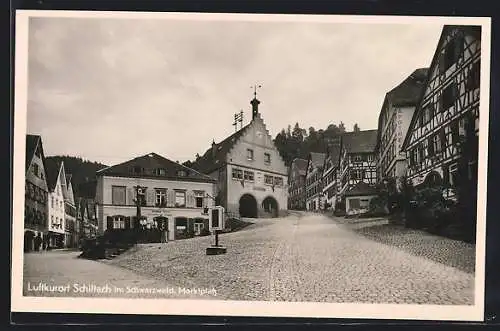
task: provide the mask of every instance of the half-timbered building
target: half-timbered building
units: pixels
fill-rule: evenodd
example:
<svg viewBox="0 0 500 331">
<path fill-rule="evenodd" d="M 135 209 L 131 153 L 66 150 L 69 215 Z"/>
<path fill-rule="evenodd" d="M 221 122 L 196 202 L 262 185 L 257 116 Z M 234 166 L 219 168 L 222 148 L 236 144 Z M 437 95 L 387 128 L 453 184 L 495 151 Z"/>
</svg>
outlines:
<svg viewBox="0 0 500 331">
<path fill-rule="evenodd" d="M 341 146 L 339 162 L 339 182 L 340 186 L 339 193 L 340 201 L 344 201 L 347 214 L 353 214 L 362 213 L 368 210 L 371 199 L 376 195 L 372 189 L 377 180 L 376 169 L 376 155 L 375 150 L 377 139 L 377 130 L 362 130 L 364 131 L 348 132 L 343 134 L 341 140 Z M 355 189 L 355 195 L 349 193 Z"/>
<path fill-rule="evenodd" d="M 379 181 L 389 178 L 393 178 L 399 185 L 400 179 L 406 174 L 406 157 L 405 153 L 401 152 L 401 147 L 408 130 L 412 117 L 420 98 L 427 75 L 428 68 L 421 68 L 416 70 L 401 83 L 386 94 L 383 103 L 379 116 L 378 125 L 378 134 L 376 150 L 377 156 L 377 176 Z"/>
<path fill-rule="evenodd" d="M 48 219 L 47 215 L 48 189 L 46 174 L 45 159 L 42 143 L 42 138 L 38 135 L 26 135 L 26 152 L 25 175 L 25 202 L 24 225 L 24 252 L 34 251 L 36 242 L 44 239 L 48 231 Z M 37 237 L 42 238 L 36 240 Z"/>
<path fill-rule="evenodd" d="M 325 205 L 325 209 L 334 209 L 336 205 L 337 200 L 339 172 L 340 144 L 340 140 L 337 144 L 333 144 L 328 146 L 325 160 L 323 168 L 322 181 L 322 191 Z"/>
<path fill-rule="evenodd" d="M 318 153 L 313 152 L 309 153 L 306 176 L 306 209 L 309 211 L 315 211 L 323 209 L 324 205 L 322 189 L 323 170 L 326 154 L 324 153 Z"/>
<path fill-rule="evenodd" d="M 291 210 L 305 210 L 306 199 L 305 196 L 305 187 L 307 167 L 307 160 L 298 158 L 295 158 L 291 163 L 289 172 L 288 183 L 289 198 L 288 199 L 288 208 Z"/>
<path fill-rule="evenodd" d="M 466 158 L 469 176 L 477 178 L 477 169 L 479 125 L 479 105 L 481 32 L 480 27 L 470 26 L 444 26 L 430 68 L 421 99 L 412 119 L 408 133 L 403 144 L 403 149 L 407 154 L 409 164 L 407 174 L 415 186 L 443 184 L 446 189 L 444 193 L 452 199 L 457 182 L 459 160 Z"/>
</svg>

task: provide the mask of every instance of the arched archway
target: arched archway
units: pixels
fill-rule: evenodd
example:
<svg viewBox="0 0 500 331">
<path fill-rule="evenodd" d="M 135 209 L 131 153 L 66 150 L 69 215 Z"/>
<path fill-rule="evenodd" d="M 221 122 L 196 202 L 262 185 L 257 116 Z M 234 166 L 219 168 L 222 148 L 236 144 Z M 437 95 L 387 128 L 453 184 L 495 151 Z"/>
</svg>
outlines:
<svg viewBox="0 0 500 331">
<path fill-rule="evenodd" d="M 262 203 L 262 207 L 266 213 L 269 213 L 273 216 L 271 217 L 276 217 L 278 216 L 279 208 L 278 203 L 274 197 L 269 196 L 265 198 Z"/>
<path fill-rule="evenodd" d="M 436 188 L 442 186 L 443 182 L 441 177 L 439 173 L 435 171 L 431 171 L 426 177 L 424 181 L 425 185 L 430 188 Z"/>
<path fill-rule="evenodd" d="M 249 194 L 246 194 L 242 195 L 239 201 L 239 211 L 240 217 L 253 218 L 257 218 L 257 201 L 253 195 Z"/>
</svg>

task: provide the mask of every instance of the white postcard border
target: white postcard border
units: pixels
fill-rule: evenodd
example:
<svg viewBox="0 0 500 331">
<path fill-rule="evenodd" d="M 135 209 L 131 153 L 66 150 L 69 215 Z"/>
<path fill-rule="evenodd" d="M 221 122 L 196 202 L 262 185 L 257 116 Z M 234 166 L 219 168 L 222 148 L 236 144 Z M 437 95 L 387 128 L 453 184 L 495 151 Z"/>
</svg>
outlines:
<svg viewBox="0 0 500 331">
<path fill-rule="evenodd" d="M 123 314 L 196 315 L 231 316 L 298 317 L 436 320 L 469 321 L 482 321 L 484 317 L 484 295 L 486 214 L 488 130 L 489 124 L 489 102 L 490 88 L 489 84 L 490 62 L 491 19 L 487 17 L 445 17 L 333 15 L 302 15 L 167 13 L 84 11 L 47 11 L 23 10 L 16 12 L 14 139 L 12 251 L 12 279 L 11 306 L 13 312 L 101 313 Z M 24 176 L 27 102 L 28 56 L 28 26 L 30 17 L 62 17 L 73 18 L 80 17 L 128 19 L 218 20 L 233 21 L 287 21 L 364 24 L 431 24 L 482 25 L 481 57 L 480 130 L 478 167 L 478 211 L 475 280 L 475 304 L 470 306 L 407 305 L 399 304 L 323 303 L 302 302 L 298 303 L 202 300 L 151 299 L 23 297 L 23 245 L 18 243 L 23 242 Z"/>
</svg>

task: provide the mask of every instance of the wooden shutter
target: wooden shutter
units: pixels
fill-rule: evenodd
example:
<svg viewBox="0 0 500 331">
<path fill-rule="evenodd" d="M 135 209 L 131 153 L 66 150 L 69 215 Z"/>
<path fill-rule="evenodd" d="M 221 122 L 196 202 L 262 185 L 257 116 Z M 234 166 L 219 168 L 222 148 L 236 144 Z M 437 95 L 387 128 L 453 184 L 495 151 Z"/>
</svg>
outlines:
<svg viewBox="0 0 500 331">
<path fill-rule="evenodd" d="M 107 216 L 107 228 L 108 230 L 112 230 L 113 228 L 113 217 L 109 216 Z"/>
<path fill-rule="evenodd" d="M 192 191 L 187 191 L 186 194 L 186 207 L 192 208 L 195 207 L 195 199 L 194 192 Z"/>
<path fill-rule="evenodd" d="M 135 205 L 135 201 L 134 203 L 136 193 L 134 188 L 132 187 L 128 187 L 127 189 L 126 196 L 127 200 L 126 200 L 127 205 Z"/>
<path fill-rule="evenodd" d="M 173 207 L 175 204 L 175 191 L 171 190 L 168 190 L 167 193 L 167 207 Z"/>
<path fill-rule="evenodd" d="M 125 229 L 130 229 L 131 227 L 131 218 L 127 216 L 126 218 L 125 216 Z"/>
<path fill-rule="evenodd" d="M 155 193 L 154 189 L 147 189 L 146 192 L 146 205 L 149 206 L 154 206 L 155 204 Z"/>
</svg>

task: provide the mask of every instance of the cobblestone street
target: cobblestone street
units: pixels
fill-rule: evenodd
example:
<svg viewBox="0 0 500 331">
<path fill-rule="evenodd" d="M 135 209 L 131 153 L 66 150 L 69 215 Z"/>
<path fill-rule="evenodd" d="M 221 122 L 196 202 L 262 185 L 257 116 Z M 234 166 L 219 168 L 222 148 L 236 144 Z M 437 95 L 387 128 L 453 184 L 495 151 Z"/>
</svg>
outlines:
<svg viewBox="0 0 500 331">
<path fill-rule="evenodd" d="M 219 236 L 221 243 L 227 247 L 227 255 L 205 256 L 205 249 L 212 243 L 213 237 L 203 237 L 160 244 L 140 245 L 110 261 L 89 261 L 75 258 L 76 253 L 58 252 L 25 255 L 25 282 L 78 282 L 114 283 L 121 286 L 217 289 L 217 295 L 204 297 L 229 300 L 259 300 L 425 304 L 473 304 L 474 284 L 474 273 L 464 271 L 474 268 L 456 268 L 418 254 L 394 244 L 387 244 L 359 234 L 341 222 L 323 215 L 292 212 L 290 216 L 281 219 L 255 220 L 253 224 L 240 231 Z M 471 248 L 453 244 L 457 256 L 463 255 L 462 249 L 470 252 Z M 449 239 L 439 240 L 440 245 L 448 245 Z M 417 237 L 411 244 L 419 241 L 425 245 L 426 241 Z"/>
</svg>

